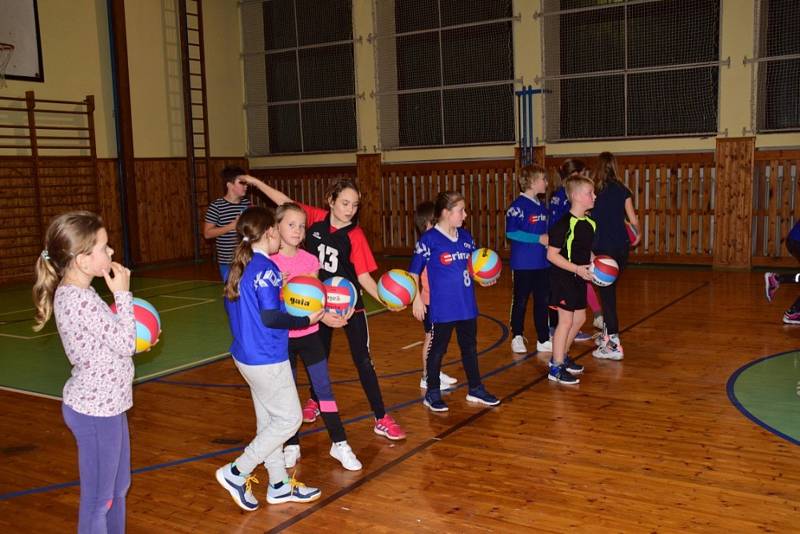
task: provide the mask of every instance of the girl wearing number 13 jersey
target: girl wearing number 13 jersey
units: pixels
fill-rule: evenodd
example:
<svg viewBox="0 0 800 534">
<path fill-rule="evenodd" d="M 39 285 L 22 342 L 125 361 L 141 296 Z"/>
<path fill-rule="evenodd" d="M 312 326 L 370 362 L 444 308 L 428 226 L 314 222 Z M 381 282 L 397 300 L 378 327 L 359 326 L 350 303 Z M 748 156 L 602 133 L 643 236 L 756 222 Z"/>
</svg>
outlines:
<svg viewBox="0 0 800 534">
<path fill-rule="evenodd" d="M 360 195 L 356 185 L 350 180 L 345 179 L 336 183 L 328 193 L 326 198 L 331 210 L 325 210 L 297 203 L 303 208 L 307 218 L 305 249 L 320 260 L 319 280 L 323 281 L 335 276 L 342 276 L 354 284 L 358 295 L 356 310 L 344 328 L 361 384 L 375 417 L 374 432 L 393 440 L 400 440 L 406 437 L 405 432 L 393 418 L 386 413 L 378 380 L 370 354 L 368 325 L 361 294 L 362 288 L 378 301 L 377 285 L 370 274 L 378 268 L 363 231 L 354 220 L 358 210 Z M 292 201 L 288 196 L 251 176 L 247 176 L 245 180 L 260 190 L 278 205 Z M 332 329 L 320 321 L 319 333 L 326 353 L 326 358 L 330 356 Z M 312 400 L 307 404 L 318 401 L 312 389 Z M 307 420 L 308 404 L 304 411 L 304 420 Z M 317 406 L 311 406 L 312 415 Z"/>
</svg>

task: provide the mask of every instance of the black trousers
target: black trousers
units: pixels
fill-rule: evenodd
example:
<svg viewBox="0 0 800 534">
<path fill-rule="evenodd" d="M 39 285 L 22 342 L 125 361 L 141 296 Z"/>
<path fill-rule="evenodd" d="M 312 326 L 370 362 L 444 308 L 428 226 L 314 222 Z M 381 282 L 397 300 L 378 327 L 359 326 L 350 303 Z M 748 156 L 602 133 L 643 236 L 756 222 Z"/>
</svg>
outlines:
<svg viewBox="0 0 800 534">
<path fill-rule="evenodd" d="M 361 384 L 376 418 L 381 420 L 385 415 L 385 409 L 377 376 L 370 354 L 369 345 L 369 334 L 366 313 L 362 310 L 353 314 L 344 329 L 351 352 L 353 362 L 358 373 Z M 319 332 L 325 351 L 326 358 L 330 358 L 331 342 L 333 329 L 320 322 L 320 328 Z M 312 398 L 317 399 L 312 387 Z"/>
<path fill-rule="evenodd" d="M 629 254 L 629 247 L 624 249 L 614 250 L 598 250 L 594 251 L 595 255 L 606 255 L 610 256 L 618 263 L 619 269 L 619 273 L 615 282 L 608 286 L 604 287 L 597 286 L 597 291 L 600 297 L 604 320 L 607 334 L 619 334 L 619 322 L 617 312 L 617 286 L 624 269 L 626 268 Z"/>
<path fill-rule="evenodd" d="M 442 360 L 446 352 L 453 331 L 455 328 L 458 343 L 461 350 L 462 365 L 468 380 L 469 389 L 473 389 L 481 385 L 481 381 L 477 357 L 477 319 L 472 319 L 443 323 L 433 323 L 432 338 L 426 365 L 428 392 L 437 392 L 441 389 L 439 376 Z"/>
<path fill-rule="evenodd" d="M 529 297 L 533 295 L 533 317 L 538 341 L 543 343 L 549 340 L 548 309 L 548 304 L 550 288 L 550 268 L 533 270 L 512 270 L 513 284 L 513 294 L 510 320 L 511 324 L 512 336 L 523 335 L 524 327 L 525 313 Z"/>
</svg>

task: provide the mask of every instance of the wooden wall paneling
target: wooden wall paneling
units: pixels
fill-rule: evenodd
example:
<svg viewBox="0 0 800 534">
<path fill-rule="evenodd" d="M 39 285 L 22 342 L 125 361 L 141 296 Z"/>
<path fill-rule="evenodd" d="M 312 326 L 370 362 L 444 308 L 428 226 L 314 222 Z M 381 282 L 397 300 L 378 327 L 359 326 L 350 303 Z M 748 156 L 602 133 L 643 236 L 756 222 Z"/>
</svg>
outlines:
<svg viewBox="0 0 800 534">
<path fill-rule="evenodd" d="M 779 186 L 777 178 L 777 163 L 772 159 L 767 165 L 768 187 L 768 222 L 767 245 L 768 255 L 775 255 L 776 245 L 777 220 L 778 208 L 778 196 Z"/>
<path fill-rule="evenodd" d="M 777 257 L 783 256 L 784 245 L 785 239 L 791 228 L 791 223 L 792 209 L 791 205 L 792 197 L 792 184 L 791 177 L 789 173 L 790 168 L 788 160 L 782 160 L 778 163 L 779 167 L 779 179 L 781 186 L 781 211 L 778 236 L 776 237 L 777 243 L 777 247 L 774 253 Z"/>
<path fill-rule="evenodd" d="M 361 195 L 359 211 L 359 223 L 364 231 L 368 241 L 373 246 L 373 252 L 382 253 L 382 244 L 380 228 L 381 222 L 380 215 L 381 195 L 381 154 L 357 154 L 357 180 Z"/>
<path fill-rule="evenodd" d="M 702 253 L 699 241 L 700 231 L 699 229 L 701 217 L 700 193 L 699 164 L 695 162 L 691 165 L 690 172 L 690 186 L 689 197 L 691 217 L 690 219 L 691 231 L 689 246 L 689 254 L 698 254 Z"/>
<path fill-rule="evenodd" d="M 114 259 L 118 260 L 122 258 L 122 248 L 123 244 L 122 227 L 118 186 L 118 168 L 116 159 L 97 159 L 97 185 L 99 208 L 99 212 L 109 235 L 109 242 L 116 252 Z"/>
<path fill-rule="evenodd" d="M 192 234 L 192 213 L 186 161 L 183 157 L 173 159 L 137 159 L 134 166 L 136 179 L 139 224 L 138 232 L 141 248 L 141 262 L 150 263 L 188 259 L 194 257 L 194 244 Z"/>
<path fill-rule="evenodd" d="M 656 240 L 656 214 L 658 209 L 657 204 L 657 193 L 656 166 L 652 164 L 646 169 L 647 175 L 647 188 L 648 192 L 647 197 L 648 201 L 647 212 L 647 217 L 648 245 L 645 252 L 649 254 L 655 254 L 659 252 Z"/>
<path fill-rule="evenodd" d="M 40 221 L 36 209 L 36 189 L 33 182 L 34 166 L 31 157 L 1 157 L 0 162 L 0 283 L 24 277 L 31 278 L 33 273 L 33 264 L 36 256 L 41 250 L 43 241 L 39 229 Z"/>
<path fill-rule="evenodd" d="M 689 208 L 688 204 L 691 193 L 690 190 L 690 185 L 688 165 L 682 164 L 680 171 L 679 188 L 680 210 L 680 233 L 676 235 L 680 235 L 677 251 L 680 254 L 691 254 L 690 243 Z"/>
<path fill-rule="evenodd" d="M 752 217 L 752 180 L 754 164 L 755 138 L 751 137 L 717 139 L 716 162 L 717 179 L 716 183 L 715 208 L 714 267 L 721 268 L 749 268 L 751 263 L 751 236 L 750 232 Z"/>
</svg>

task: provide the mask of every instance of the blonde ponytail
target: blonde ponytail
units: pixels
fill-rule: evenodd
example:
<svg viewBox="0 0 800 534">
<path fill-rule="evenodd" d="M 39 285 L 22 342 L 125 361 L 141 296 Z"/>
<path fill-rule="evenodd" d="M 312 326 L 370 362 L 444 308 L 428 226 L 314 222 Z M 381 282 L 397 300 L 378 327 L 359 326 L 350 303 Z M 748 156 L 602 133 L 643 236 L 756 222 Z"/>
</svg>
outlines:
<svg viewBox="0 0 800 534">
<path fill-rule="evenodd" d="M 96 243 L 98 231 L 104 227 L 101 218 L 96 214 L 86 211 L 76 211 L 63 214 L 53 219 L 48 228 L 46 235 L 45 248 L 37 259 L 34 267 L 36 278 L 32 291 L 32 296 L 35 312 L 33 331 L 40 331 L 52 316 L 54 293 L 64 274 L 74 258 L 79 254 L 89 254 Z"/>
</svg>

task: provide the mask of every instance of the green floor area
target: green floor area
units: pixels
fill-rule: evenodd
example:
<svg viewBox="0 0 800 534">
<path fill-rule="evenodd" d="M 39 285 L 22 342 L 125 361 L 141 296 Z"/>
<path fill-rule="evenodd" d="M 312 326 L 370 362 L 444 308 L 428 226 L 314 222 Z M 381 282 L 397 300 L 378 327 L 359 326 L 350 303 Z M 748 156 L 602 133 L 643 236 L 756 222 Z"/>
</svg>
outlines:
<svg viewBox="0 0 800 534">
<path fill-rule="evenodd" d="M 741 370 L 734 378 L 732 386 L 733 400 L 759 423 L 788 437 L 796 442 L 800 443 L 800 350 L 781 354 L 758 361 Z"/>
<path fill-rule="evenodd" d="M 178 280 L 139 277 L 132 279 L 133 294 L 148 301 L 158 309 L 162 320 L 162 332 L 160 342 L 151 351 L 135 356 L 137 382 L 226 357 L 231 339 L 222 302 L 222 284 L 208 281 L 190 280 Z M 63 385 L 70 373 L 70 365 L 65 355 L 52 320 L 38 333 L 31 330 L 33 312 L 29 285 L 4 289 L 0 295 L 0 387 L 31 392 L 60 398 Z M 373 300 L 365 297 L 367 311 L 375 311 L 383 308 Z M 95 287 L 106 300 L 111 300 L 103 282 Z"/>
</svg>

